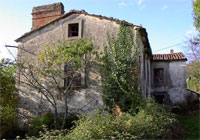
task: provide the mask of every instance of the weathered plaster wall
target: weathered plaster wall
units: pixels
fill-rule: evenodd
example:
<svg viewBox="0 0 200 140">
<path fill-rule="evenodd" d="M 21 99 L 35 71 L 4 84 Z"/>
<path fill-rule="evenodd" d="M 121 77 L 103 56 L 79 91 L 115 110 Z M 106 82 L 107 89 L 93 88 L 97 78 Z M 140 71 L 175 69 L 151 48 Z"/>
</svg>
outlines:
<svg viewBox="0 0 200 140">
<path fill-rule="evenodd" d="M 189 97 L 189 93 L 186 89 L 186 68 L 185 70 L 186 65 L 186 61 L 173 61 L 169 63 L 169 69 L 171 84 L 171 86 L 168 92 L 168 93 L 170 97 L 170 101 L 171 99 L 172 104 L 177 104 L 186 105 Z"/>
<path fill-rule="evenodd" d="M 185 69 L 186 65 L 186 61 L 173 61 L 169 63 L 169 69 L 171 84 L 171 88 L 175 87 L 186 88 L 186 67 Z"/>
<path fill-rule="evenodd" d="M 152 78 L 151 76 L 152 82 L 151 91 L 152 95 L 164 95 L 166 99 L 168 104 L 187 104 L 187 97 L 189 96 L 187 91 L 186 88 L 186 75 L 185 71 L 186 61 L 156 61 L 152 62 L 152 74 L 151 72 Z M 164 68 L 164 84 L 162 84 L 158 85 L 154 84 L 153 79 L 154 75 L 153 70 L 155 68 Z"/>
<path fill-rule="evenodd" d="M 152 61 L 151 76 L 151 92 L 168 92 L 168 90 L 171 86 L 171 81 L 169 77 L 170 77 L 169 68 L 169 62 L 167 61 L 154 61 L 153 63 Z M 162 84 L 158 85 L 154 84 L 153 80 L 154 78 L 153 79 L 154 75 L 154 69 L 157 68 L 164 68 L 164 84 Z"/>
<path fill-rule="evenodd" d="M 81 34 L 77 38 L 86 38 L 92 37 L 92 42 L 96 49 L 101 55 L 102 49 L 103 51 L 103 46 L 107 45 L 107 37 L 108 35 L 117 37 L 116 36 L 119 29 L 119 25 L 112 21 L 97 18 L 81 14 L 74 14 L 70 16 L 55 22 L 35 32 L 28 36 L 23 38 L 19 45 L 20 47 L 25 49 L 30 52 L 34 53 L 36 55 L 32 55 L 20 49 L 19 48 L 18 55 L 18 62 L 27 62 L 28 58 L 32 63 L 37 63 L 36 59 L 35 59 L 38 53 L 43 50 L 43 43 L 48 44 L 55 43 L 59 40 L 66 40 L 72 38 L 68 38 L 68 24 L 77 22 L 81 23 Z M 88 73 L 88 77 L 86 77 L 87 84 L 87 88 L 78 90 L 73 93 L 70 97 L 69 102 L 69 108 L 70 112 L 85 111 L 89 111 L 95 108 L 102 108 L 103 104 L 101 96 L 100 81 L 100 76 L 99 72 L 100 70 L 98 66 L 99 64 L 95 61 L 93 61 L 92 67 L 87 69 Z M 45 112 L 52 109 L 51 105 L 50 105 L 42 95 L 33 89 L 29 89 L 21 83 L 18 82 L 20 90 L 19 94 L 22 100 L 20 106 L 29 110 L 35 115 Z M 64 104 L 63 100 L 59 100 L 59 112 L 62 112 L 64 109 Z M 19 74 L 20 78 L 23 79 L 23 76 Z"/>
</svg>

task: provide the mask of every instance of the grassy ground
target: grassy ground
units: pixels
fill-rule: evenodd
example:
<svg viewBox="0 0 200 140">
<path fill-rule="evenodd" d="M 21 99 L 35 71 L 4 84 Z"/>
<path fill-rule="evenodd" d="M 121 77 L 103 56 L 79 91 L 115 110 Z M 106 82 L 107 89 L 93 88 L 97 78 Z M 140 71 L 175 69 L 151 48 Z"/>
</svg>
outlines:
<svg viewBox="0 0 200 140">
<path fill-rule="evenodd" d="M 195 139 L 200 140 L 200 113 L 198 112 L 195 113 L 186 115 L 182 118 L 183 126 L 184 128 L 183 139 Z"/>
<path fill-rule="evenodd" d="M 191 111 L 191 109 L 186 112 L 179 114 L 180 126 L 182 127 L 181 129 L 183 130 L 182 135 L 182 139 L 189 140 L 200 140 L 200 108 L 199 104 L 194 105 L 196 106 L 194 110 L 194 107 Z"/>
</svg>

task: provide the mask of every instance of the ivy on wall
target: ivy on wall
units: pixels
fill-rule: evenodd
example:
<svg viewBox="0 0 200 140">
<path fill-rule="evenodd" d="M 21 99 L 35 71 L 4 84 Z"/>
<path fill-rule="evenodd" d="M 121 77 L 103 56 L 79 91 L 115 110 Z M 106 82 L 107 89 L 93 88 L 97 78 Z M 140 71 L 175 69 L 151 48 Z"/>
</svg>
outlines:
<svg viewBox="0 0 200 140">
<path fill-rule="evenodd" d="M 117 104 L 121 109 L 123 111 L 127 111 L 131 109 L 135 109 L 137 106 L 141 97 L 140 98 L 139 89 L 139 83 L 138 85 L 139 77 L 139 53 L 140 53 L 138 45 L 138 34 L 137 29 L 134 34 L 133 31 L 130 26 L 126 25 L 123 21 L 120 25 L 120 27 L 119 32 L 116 39 L 113 38 L 115 37 L 108 37 L 108 42 L 109 45 L 105 47 L 104 52 L 102 59 L 101 59 L 103 63 L 101 77 L 102 75 L 102 83 L 103 99 L 104 103 L 109 109 L 113 108 L 113 104 Z"/>
</svg>

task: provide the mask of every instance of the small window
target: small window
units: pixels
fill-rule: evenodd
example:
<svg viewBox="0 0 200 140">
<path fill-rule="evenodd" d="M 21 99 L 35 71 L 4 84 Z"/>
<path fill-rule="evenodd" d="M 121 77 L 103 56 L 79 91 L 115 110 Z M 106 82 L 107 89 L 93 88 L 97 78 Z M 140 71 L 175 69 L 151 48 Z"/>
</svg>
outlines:
<svg viewBox="0 0 200 140">
<path fill-rule="evenodd" d="M 65 72 L 66 76 L 64 80 L 64 84 L 65 88 L 68 87 L 70 83 L 72 84 L 70 86 L 73 88 L 77 88 L 81 87 L 81 74 L 79 73 L 77 74 L 73 73 L 73 66 L 69 64 L 66 64 L 65 67 Z M 74 76 L 73 80 L 72 77 L 70 76 Z"/>
<path fill-rule="evenodd" d="M 79 74 L 81 73 L 77 74 L 74 78 L 72 82 L 72 77 L 68 76 L 70 77 L 65 78 L 64 83 L 65 81 L 65 87 L 68 87 L 70 83 L 72 84 L 70 86 L 73 88 L 80 88 L 81 86 L 81 74 Z"/>
<path fill-rule="evenodd" d="M 164 84 L 164 69 L 162 68 L 155 68 L 154 71 L 154 84 Z"/>
<path fill-rule="evenodd" d="M 69 24 L 68 27 L 68 37 L 77 37 L 79 34 L 78 35 L 79 31 L 79 23 L 75 23 L 73 24 Z"/>
</svg>

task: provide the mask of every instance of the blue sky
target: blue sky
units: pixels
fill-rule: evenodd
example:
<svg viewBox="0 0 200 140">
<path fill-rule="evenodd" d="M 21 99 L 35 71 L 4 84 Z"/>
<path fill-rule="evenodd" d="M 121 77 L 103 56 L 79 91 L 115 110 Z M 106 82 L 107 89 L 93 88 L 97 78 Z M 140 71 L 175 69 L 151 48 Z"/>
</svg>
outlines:
<svg viewBox="0 0 200 140">
<path fill-rule="evenodd" d="M 188 37 L 192 35 L 195 31 L 193 26 L 192 9 L 192 0 L 0 0 L 0 58 L 7 57 L 11 57 L 8 51 L 4 46 L 5 44 L 12 45 L 18 45 L 13 41 L 19 37 L 26 32 L 30 31 L 32 24 L 32 17 L 31 13 L 34 6 L 38 6 L 46 4 L 51 4 L 57 2 L 63 2 L 65 9 L 65 13 L 72 9 L 76 9 L 79 10 L 83 9 L 92 14 L 99 14 L 104 16 L 117 18 L 121 20 L 125 20 L 132 23 L 137 25 L 141 25 L 147 29 L 149 40 L 153 53 L 167 53 L 173 48 L 175 52 L 184 52 L 184 43 Z M 175 45 L 174 47 L 162 50 L 162 48 Z M 13 49 L 9 49 L 16 55 L 17 51 Z M 161 49 L 161 51 L 156 51 Z"/>
</svg>

